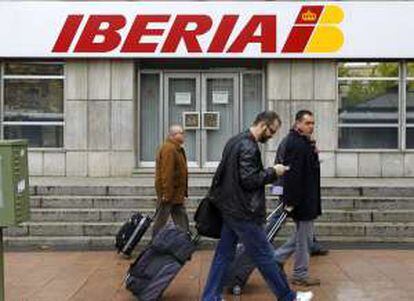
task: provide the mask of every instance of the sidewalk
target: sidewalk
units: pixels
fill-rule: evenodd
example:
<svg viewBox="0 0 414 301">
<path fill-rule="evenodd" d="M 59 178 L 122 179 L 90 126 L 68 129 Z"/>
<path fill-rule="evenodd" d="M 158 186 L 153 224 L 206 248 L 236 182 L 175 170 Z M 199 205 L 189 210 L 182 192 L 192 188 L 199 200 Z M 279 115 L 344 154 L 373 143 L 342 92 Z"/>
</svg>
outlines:
<svg viewBox="0 0 414 301">
<path fill-rule="evenodd" d="M 14 252 L 5 254 L 6 274 L 6 301 L 63 301 L 67 300 L 76 301 L 86 300 L 99 301 L 134 301 L 133 296 L 122 287 L 122 279 L 131 261 L 120 258 L 115 252 L 38 252 L 24 253 Z M 333 250 L 328 256 L 312 258 L 311 265 L 311 275 L 321 278 L 322 286 L 313 289 L 316 301 L 383 301 L 414 301 L 414 251 L 400 250 Z M 212 250 L 202 250 L 195 253 L 191 262 L 187 264 L 165 293 L 163 301 L 197 301 L 200 297 L 213 254 Z M 232 296 L 226 296 L 226 301 L 240 300 L 245 301 L 267 301 L 274 300 L 267 287 L 259 274 L 255 271 L 241 299 L 237 299 Z M 287 274 L 291 273 L 291 261 L 286 268 Z"/>
</svg>

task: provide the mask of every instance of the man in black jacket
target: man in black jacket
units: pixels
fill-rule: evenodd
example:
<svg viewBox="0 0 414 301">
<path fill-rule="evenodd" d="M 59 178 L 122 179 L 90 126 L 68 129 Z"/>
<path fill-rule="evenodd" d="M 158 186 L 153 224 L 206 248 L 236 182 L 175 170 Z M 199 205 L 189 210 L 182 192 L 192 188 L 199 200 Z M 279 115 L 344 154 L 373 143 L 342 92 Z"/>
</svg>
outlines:
<svg viewBox="0 0 414 301">
<path fill-rule="evenodd" d="M 311 278 L 308 273 L 309 261 L 309 248 L 314 236 L 313 225 L 314 220 L 321 214 L 320 181 L 320 166 L 318 154 L 315 144 L 311 138 L 314 128 L 314 118 L 312 112 L 305 110 L 301 110 L 296 115 L 294 127 L 283 141 L 284 154 L 283 164 L 290 166 L 290 171 L 283 176 L 283 192 L 282 199 L 295 222 L 296 226 L 296 231 L 288 241 L 275 252 L 278 262 L 282 264 L 287 260 L 289 256 L 295 253 L 295 259 L 292 283 L 305 286 L 320 285 L 320 280 L 316 278 Z"/>
<path fill-rule="evenodd" d="M 309 251 L 311 256 L 324 256 L 328 254 L 329 250 L 320 244 L 320 243 L 317 239 L 315 233 L 312 240 L 309 243 Z M 274 164 L 283 164 L 285 156 L 286 148 L 286 144 L 289 139 L 289 134 L 283 138 L 279 144 L 276 155 L 275 159 Z M 279 177 L 272 187 L 272 193 L 279 196 L 283 195 L 283 177 Z M 314 144 L 315 149 L 317 152 L 316 142 L 313 137 L 309 137 L 312 144 Z M 296 129 L 296 125 L 293 128 L 294 131 Z"/>
<path fill-rule="evenodd" d="M 277 265 L 274 254 L 273 246 L 267 241 L 263 226 L 266 216 L 265 193 L 265 185 L 271 183 L 288 169 L 280 164 L 264 169 L 262 163 L 258 142 L 264 143 L 276 133 L 282 123 L 279 117 L 273 110 L 259 113 L 250 129 L 231 138 L 227 143 L 224 149 L 221 163 L 220 174 L 215 174 L 216 184 L 213 190 L 214 202 L 222 214 L 223 222 L 221 237 L 218 243 L 201 301 L 222 301 L 221 295 L 227 275 L 229 265 L 233 261 L 238 240 L 243 243 L 246 251 L 261 273 L 272 291 L 277 297 L 279 301 L 307 301 L 312 299 L 313 294 L 309 292 L 294 292 L 290 289 L 286 278 Z"/>
</svg>

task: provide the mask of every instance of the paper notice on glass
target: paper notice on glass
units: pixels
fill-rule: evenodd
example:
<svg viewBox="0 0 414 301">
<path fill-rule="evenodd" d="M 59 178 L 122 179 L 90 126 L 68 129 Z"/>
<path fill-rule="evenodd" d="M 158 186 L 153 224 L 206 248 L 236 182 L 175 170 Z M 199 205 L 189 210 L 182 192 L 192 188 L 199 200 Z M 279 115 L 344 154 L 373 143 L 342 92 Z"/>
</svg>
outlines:
<svg viewBox="0 0 414 301">
<path fill-rule="evenodd" d="M 271 194 L 276 195 L 283 195 L 283 186 L 276 185 L 272 185 L 270 190 Z"/>
<path fill-rule="evenodd" d="M 175 95 L 175 104 L 178 105 L 191 105 L 191 93 L 189 92 L 176 92 Z"/>
<path fill-rule="evenodd" d="M 228 102 L 229 94 L 228 96 L 228 91 L 213 91 L 212 94 L 212 103 L 215 104 L 227 104 Z"/>
</svg>

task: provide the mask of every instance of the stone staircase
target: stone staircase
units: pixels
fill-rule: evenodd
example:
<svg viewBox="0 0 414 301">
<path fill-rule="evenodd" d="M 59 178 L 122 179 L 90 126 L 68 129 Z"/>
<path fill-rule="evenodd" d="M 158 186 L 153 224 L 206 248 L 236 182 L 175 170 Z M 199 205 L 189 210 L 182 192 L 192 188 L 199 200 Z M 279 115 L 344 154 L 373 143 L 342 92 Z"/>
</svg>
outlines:
<svg viewBox="0 0 414 301">
<path fill-rule="evenodd" d="M 84 183 L 79 181 L 53 184 L 44 180 L 31 186 L 31 220 L 18 227 L 4 229 L 6 249 L 104 249 L 113 248 L 114 236 L 123 222 L 127 220 L 133 212 L 138 211 L 153 215 L 155 205 L 155 192 L 150 180 L 143 184 L 138 180 L 130 180 L 125 184 L 121 181 Z M 338 180 L 323 187 L 323 204 L 324 214 L 315 222 L 319 240 L 335 243 L 403 243 L 414 244 L 414 186 L 385 187 L 379 182 L 377 186 L 372 185 L 348 186 Z M 190 196 L 187 206 L 191 221 L 198 203 L 207 190 L 209 179 L 196 183 L 190 184 Z M 293 224 L 289 221 L 278 236 L 277 240 L 284 240 L 293 229 Z M 277 203 L 277 198 L 268 194 L 268 207 L 270 211 Z M 215 243 L 210 240 L 203 240 L 207 244 Z M 150 238 L 147 234 L 143 243 Z"/>
</svg>

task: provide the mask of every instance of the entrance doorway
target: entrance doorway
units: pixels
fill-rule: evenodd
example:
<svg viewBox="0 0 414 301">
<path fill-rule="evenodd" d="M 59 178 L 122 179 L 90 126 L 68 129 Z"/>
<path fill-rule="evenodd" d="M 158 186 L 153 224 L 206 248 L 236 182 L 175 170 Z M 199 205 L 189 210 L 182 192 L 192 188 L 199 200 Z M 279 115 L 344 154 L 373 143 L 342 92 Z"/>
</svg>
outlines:
<svg viewBox="0 0 414 301">
<path fill-rule="evenodd" d="M 187 154 L 188 166 L 194 170 L 211 171 L 215 170 L 221 158 L 223 148 L 229 138 L 249 126 L 255 115 L 264 108 L 264 94 L 263 73 L 259 71 L 247 71 L 195 72 L 142 70 L 139 77 L 140 96 L 139 103 L 139 134 L 138 143 L 140 167 L 150 167 L 154 166 L 155 151 L 165 138 L 170 124 L 182 124 L 185 130 L 186 138 L 185 150 Z"/>
</svg>

